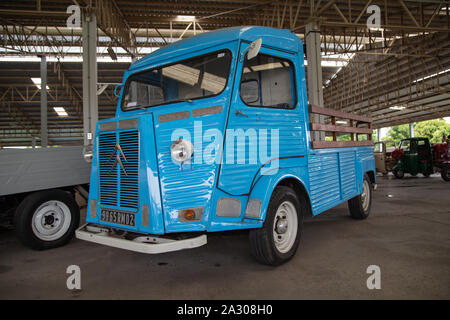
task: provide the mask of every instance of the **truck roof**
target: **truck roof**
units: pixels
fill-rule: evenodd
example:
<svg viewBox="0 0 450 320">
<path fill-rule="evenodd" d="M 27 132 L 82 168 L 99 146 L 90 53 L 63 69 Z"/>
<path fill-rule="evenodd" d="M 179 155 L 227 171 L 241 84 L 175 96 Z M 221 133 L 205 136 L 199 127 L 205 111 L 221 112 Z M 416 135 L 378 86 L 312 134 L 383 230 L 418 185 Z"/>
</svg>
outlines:
<svg viewBox="0 0 450 320">
<path fill-rule="evenodd" d="M 168 45 L 153 52 L 137 61 L 130 66 L 129 71 L 139 69 L 143 67 L 147 67 L 155 62 L 181 55 L 197 50 L 205 49 L 209 47 L 239 39 L 251 42 L 262 37 L 263 46 L 273 47 L 287 51 L 297 53 L 302 47 L 302 43 L 301 39 L 288 29 L 279 29 L 267 27 L 253 26 L 240 26 L 220 29 L 208 32 L 202 33 L 193 37 L 181 40 Z"/>
</svg>

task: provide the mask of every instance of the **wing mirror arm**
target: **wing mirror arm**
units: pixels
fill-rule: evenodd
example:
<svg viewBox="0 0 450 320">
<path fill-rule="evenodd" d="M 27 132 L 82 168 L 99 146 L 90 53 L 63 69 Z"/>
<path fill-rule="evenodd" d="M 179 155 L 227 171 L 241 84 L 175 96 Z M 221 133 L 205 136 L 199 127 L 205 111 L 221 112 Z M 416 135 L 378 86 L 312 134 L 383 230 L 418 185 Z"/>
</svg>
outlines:
<svg viewBox="0 0 450 320">
<path fill-rule="evenodd" d="M 249 60 L 257 56 L 260 50 L 262 43 L 262 38 L 258 38 L 258 39 L 254 41 L 245 49 L 243 51 L 241 54 L 240 58 L 240 62 L 242 62 L 244 59 L 246 53 L 248 50 L 247 59 Z"/>
<path fill-rule="evenodd" d="M 123 84 L 119 84 L 115 86 L 114 90 L 114 94 L 118 99 L 120 96 L 120 92 L 123 86 Z M 117 89 L 119 89 L 119 93 L 117 93 Z"/>
</svg>

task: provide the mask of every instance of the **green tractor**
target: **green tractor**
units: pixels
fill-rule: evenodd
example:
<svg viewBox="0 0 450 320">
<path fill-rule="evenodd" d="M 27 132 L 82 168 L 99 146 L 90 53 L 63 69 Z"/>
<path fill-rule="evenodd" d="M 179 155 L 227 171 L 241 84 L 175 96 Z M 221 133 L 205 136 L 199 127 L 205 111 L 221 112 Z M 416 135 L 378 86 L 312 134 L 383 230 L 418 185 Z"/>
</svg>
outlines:
<svg viewBox="0 0 450 320">
<path fill-rule="evenodd" d="M 428 138 L 410 138 L 404 139 L 400 142 L 399 148 L 392 152 L 392 157 L 396 160 L 396 164 L 393 168 L 392 171 L 396 178 L 403 178 L 404 174 L 408 173 L 415 177 L 419 172 L 426 177 L 429 177 L 434 171 L 433 154 L 430 142 Z"/>
</svg>

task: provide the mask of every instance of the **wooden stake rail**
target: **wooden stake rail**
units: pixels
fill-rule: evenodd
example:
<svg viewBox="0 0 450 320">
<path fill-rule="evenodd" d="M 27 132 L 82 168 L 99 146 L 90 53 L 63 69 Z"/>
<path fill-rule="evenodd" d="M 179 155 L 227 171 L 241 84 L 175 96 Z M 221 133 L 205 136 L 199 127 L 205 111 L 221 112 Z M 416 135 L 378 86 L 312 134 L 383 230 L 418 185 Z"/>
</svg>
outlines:
<svg viewBox="0 0 450 320">
<path fill-rule="evenodd" d="M 347 147 L 364 146 L 373 146 L 372 135 L 372 131 L 371 127 L 372 119 L 368 117 L 337 111 L 338 110 L 329 109 L 310 104 L 309 106 L 310 118 L 312 113 L 329 116 L 331 119 L 331 124 L 316 123 L 310 122 L 310 131 L 323 131 L 332 133 L 333 141 L 311 141 L 312 147 L 313 149 L 326 148 Z M 351 141 L 337 141 L 337 133 L 350 133 Z M 350 126 L 336 126 L 336 118 L 348 119 L 350 123 Z M 358 141 L 358 134 L 367 134 L 367 140 Z M 361 128 L 357 126 L 362 123 L 367 124 L 368 128 Z M 356 126 L 353 125 L 356 120 Z M 310 136 L 313 140 L 313 135 Z"/>
</svg>

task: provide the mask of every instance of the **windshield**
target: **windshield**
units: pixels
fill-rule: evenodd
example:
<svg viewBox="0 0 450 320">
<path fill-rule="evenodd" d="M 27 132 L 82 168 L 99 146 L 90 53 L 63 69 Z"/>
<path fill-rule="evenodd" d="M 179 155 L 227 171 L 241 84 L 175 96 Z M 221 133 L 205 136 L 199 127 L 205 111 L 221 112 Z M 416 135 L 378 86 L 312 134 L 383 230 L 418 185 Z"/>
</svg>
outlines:
<svg viewBox="0 0 450 320">
<path fill-rule="evenodd" d="M 122 103 L 122 109 L 126 111 L 139 108 L 144 108 L 167 103 L 190 100 L 214 96 L 222 92 L 225 88 L 227 81 L 231 60 L 231 53 L 228 51 L 221 51 L 186 60 L 173 64 L 144 71 L 131 76 L 128 78 L 124 93 L 124 97 Z"/>
<path fill-rule="evenodd" d="M 412 140 L 402 140 L 400 144 L 400 147 L 399 148 L 403 151 L 410 151 L 411 141 Z"/>
</svg>

